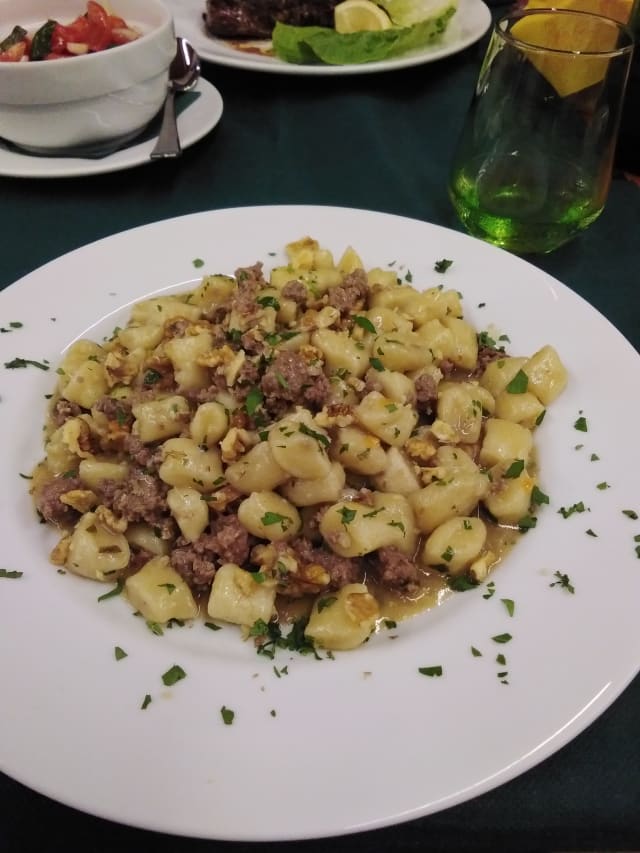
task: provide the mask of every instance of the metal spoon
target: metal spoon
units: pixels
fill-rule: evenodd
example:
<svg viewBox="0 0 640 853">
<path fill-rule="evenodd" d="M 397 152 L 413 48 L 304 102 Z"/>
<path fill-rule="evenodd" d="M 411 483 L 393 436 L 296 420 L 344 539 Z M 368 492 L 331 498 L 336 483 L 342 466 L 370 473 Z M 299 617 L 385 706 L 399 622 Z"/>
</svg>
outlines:
<svg viewBox="0 0 640 853">
<path fill-rule="evenodd" d="M 168 90 L 164 105 L 161 128 L 156 145 L 150 155 L 151 159 L 166 158 L 174 158 L 180 156 L 182 152 L 177 129 L 175 105 L 175 94 L 188 91 L 195 86 L 200 75 L 201 66 L 199 58 L 194 48 L 186 39 L 180 37 L 176 39 L 177 48 L 176 55 L 172 61 L 169 70 L 169 77 Z"/>
</svg>

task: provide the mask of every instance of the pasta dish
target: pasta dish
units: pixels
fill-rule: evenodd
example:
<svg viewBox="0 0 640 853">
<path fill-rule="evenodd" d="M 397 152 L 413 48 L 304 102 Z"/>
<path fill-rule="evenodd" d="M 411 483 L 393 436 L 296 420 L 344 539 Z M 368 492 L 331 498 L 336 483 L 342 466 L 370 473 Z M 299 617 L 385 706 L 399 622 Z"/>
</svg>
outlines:
<svg viewBox="0 0 640 853">
<path fill-rule="evenodd" d="M 31 491 L 40 517 L 62 531 L 50 561 L 73 574 L 120 585 L 134 608 L 153 624 L 196 618 L 201 610 L 211 618 L 239 625 L 260 644 L 271 626 L 291 613 L 302 613 L 304 635 L 309 642 L 327 650 L 353 649 L 367 640 L 385 614 L 384 601 L 414 601 L 431 578 L 455 591 L 483 581 L 499 558 L 494 530 L 509 531 L 515 538 L 535 525 L 535 508 L 548 500 L 538 485 L 533 438 L 547 407 L 566 386 L 567 374 L 554 348 L 547 345 L 531 356 L 508 356 L 500 336 L 478 331 L 463 317 L 461 293 L 437 285 L 421 291 L 394 269 L 366 269 L 361 258 L 349 247 L 336 263 L 330 252 L 308 237 L 287 245 L 288 263 L 266 272 L 261 263 L 238 269 L 234 275 L 208 275 L 189 293 L 151 298 L 133 305 L 128 324 L 100 343 L 80 339 L 69 348 L 60 365 L 46 425 L 45 458 L 35 469 Z"/>
</svg>

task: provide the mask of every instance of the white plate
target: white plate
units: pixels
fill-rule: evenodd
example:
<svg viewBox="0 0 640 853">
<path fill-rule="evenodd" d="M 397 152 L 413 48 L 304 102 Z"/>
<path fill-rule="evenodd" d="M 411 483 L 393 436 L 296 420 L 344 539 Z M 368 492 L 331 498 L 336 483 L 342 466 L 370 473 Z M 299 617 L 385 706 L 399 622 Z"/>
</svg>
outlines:
<svg viewBox="0 0 640 853">
<path fill-rule="evenodd" d="M 176 33 L 187 38 L 194 46 L 202 59 L 223 65 L 264 72 L 306 75 L 330 75 L 359 74 L 398 69 L 431 62 L 459 52 L 480 39 L 491 23 L 491 15 L 487 6 L 480 0 L 459 0 L 458 10 L 451 20 L 441 42 L 435 45 L 412 51 L 404 55 L 388 60 L 367 63 L 335 66 L 327 65 L 295 65 L 271 56 L 250 52 L 233 47 L 231 42 L 213 37 L 206 30 L 202 18 L 206 0 L 165 0 L 173 13 Z M 269 46 L 269 42 L 260 42 L 261 47 Z"/>
<path fill-rule="evenodd" d="M 54 178 L 84 176 L 118 171 L 151 162 L 150 155 L 157 138 L 145 138 L 142 142 L 134 143 L 105 157 L 96 159 L 34 156 L 11 149 L 0 141 L 0 175 L 23 178 Z M 220 120 L 223 110 L 223 101 L 217 89 L 201 77 L 192 94 L 198 94 L 178 115 L 177 120 L 182 148 L 186 149 L 197 142 L 214 128 Z"/>
<path fill-rule="evenodd" d="M 640 490 L 629 472 L 640 470 L 638 399 L 625 391 L 638 379 L 639 355 L 606 320 L 568 288 L 520 259 L 457 232 L 391 215 L 338 208 L 293 206 L 219 210 L 156 223 L 91 244 L 46 265 L 0 294 L 0 326 L 22 321 L 24 327 L 0 335 L 0 446 L 2 568 L 24 571 L 22 579 L 0 579 L 0 682 L 4 699 L 0 739 L 0 769 L 38 791 L 83 810 L 124 823 L 179 834 L 234 840 L 298 839 L 362 830 L 414 818 L 471 798 L 518 775 L 558 749 L 595 719 L 635 675 L 640 661 L 640 571 L 634 543 L 640 524 L 622 513 L 640 507 Z M 570 386 L 550 409 L 538 432 L 542 488 L 552 500 L 494 576 L 496 595 L 485 600 L 485 586 L 453 597 L 436 610 L 417 616 L 357 650 L 320 661 L 281 651 L 273 662 L 256 654 L 232 626 L 214 633 L 200 623 L 153 636 L 120 597 L 96 603 L 103 586 L 55 571 L 46 558 L 56 536 L 35 520 L 23 474 L 41 457 L 40 430 L 54 375 L 36 368 L 5 370 L 1 365 L 17 356 L 54 363 L 78 335 L 101 339 L 126 318 L 131 301 L 171 288 L 192 286 L 202 272 L 229 272 L 260 259 L 270 266 L 282 259 L 283 244 L 308 233 L 339 255 L 351 243 L 370 266 L 390 264 L 421 286 L 440 284 L 462 291 L 468 319 L 483 330 L 492 322 L 511 338 L 510 352 L 528 355 L 547 342 L 556 345 L 570 373 Z M 162 686 L 161 675 L 177 663 L 188 677 L 171 688 Z M 552 585 L 556 571 L 569 574 L 576 594 Z M 564 519 L 557 510 L 580 501 L 590 510 Z M 433 272 L 434 262 L 445 257 L 455 262 L 444 276 Z M 443 677 L 425 677 L 417 668 L 441 664 Z M 236 711 L 233 725 L 222 724 L 221 706 Z M 589 424 L 586 434 L 573 426 L 581 411 Z M 507 631 L 514 639 L 502 646 L 490 639 Z M 113 659 L 116 644 L 129 654 L 123 661 Z M 515 601 L 515 615 L 508 614 L 502 598 Z M 147 710 L 139 710 L 146 693 L 154 698 Z M 496 675 L 508 669 L 508 685 Z M 605 356 L 616 371 L 602 369 Z"/>
</svg>

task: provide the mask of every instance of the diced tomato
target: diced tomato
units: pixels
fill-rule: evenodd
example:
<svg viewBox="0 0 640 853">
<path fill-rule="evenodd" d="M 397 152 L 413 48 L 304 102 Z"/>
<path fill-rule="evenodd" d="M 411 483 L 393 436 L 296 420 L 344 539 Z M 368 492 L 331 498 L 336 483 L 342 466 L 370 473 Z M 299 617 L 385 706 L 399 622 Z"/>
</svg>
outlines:
<svg viewBox="0 0 640 853">
<path fill-rule="evenodd" d="M 85 40 L 89 47 L 90 52 L 96 52 L 104 50 L 111 46 L 111 30 L 104 28 L 98 24 L 90 22 Z"/>
<path fill-rule="evenodd" d="M 80 16 L 65 28 L 68 41 L 81 42 L 86 41 L 89 30 L 89 20 L 84 16 Z"/>
<path fill-rule="evenodd" d="M 66 54 L 66 45 L 69 40 L 70 33 L 68 32 L 68 28 L 60 24 L 56 24 L 52 33 L 51 42 L 51 53 L 57 55 Z"/>
<path fill-rule="evenodd" d="M 93 0 L 87 0 L 87 11 L 68 24 L 56 23 L 51 34 L 51 40 L 48 53 L 43 56 L 41 51 L 39 58 L 51 59 L 67 57 L 88 52 L 98 52 L 117 45 L 125 44 L 138 38 L 140 34 L 129 26 L 123 18 L 108 13 L 102 4 Z M 0 54 L 0 62 L 19 61 L 26 55 L 28 59 L 31 55 L 30 40 L 28 37 Z"/>
<path fill-rule="evenodd" d="M 109 27 L 109 19 L 110 17 L 104 8 L 94 0 L 88 0 L 87 7 L 87 17 L 89 21 L 100 24 L 105 28 Z"/>
</svg>

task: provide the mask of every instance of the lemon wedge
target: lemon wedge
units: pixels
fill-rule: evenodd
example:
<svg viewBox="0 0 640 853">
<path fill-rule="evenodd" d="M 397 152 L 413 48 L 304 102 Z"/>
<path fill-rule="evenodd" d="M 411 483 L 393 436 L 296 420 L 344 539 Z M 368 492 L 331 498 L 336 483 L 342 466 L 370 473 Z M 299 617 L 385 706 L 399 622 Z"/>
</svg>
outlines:
<svg viewBox="0 0 640 853">
<path fill-rule="evenodd" d="M 364 31 L 380 31 L 390 29 L 392 25 L 390 18 L 383 9 L 370 0 L 345 0 L 334 8 L 334 25 L 337 33 L 346 34 Z"/>
<path fill-rule="evenodd" d="M 621 23 L 627 23 L 630 18 L 634 0 L 562 0 L 562 2 L 557 4 L 557 8 L 587 12 L 611 18 Z M 524 9 L 549 8 L 549 0 L 527 0 L 523 8 Z"/>
<path fill-rule="evenodd" d="M 616 49 L 617 29 L 604 20 L 589 17 L 547 14 L 542 11 L 538 14 L 525 17 L 513 25 L 511 32 L 515 38 L 532 46 L 549 49 L 548 53 L 532 51 L 529 55 L 530 61 L 547 80 L 561 97 L 566 97 L 600 82 L 606 74 L 609 58 L 596 54 Z"/>
</svg>

